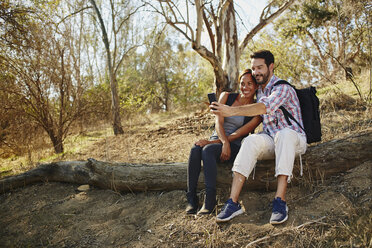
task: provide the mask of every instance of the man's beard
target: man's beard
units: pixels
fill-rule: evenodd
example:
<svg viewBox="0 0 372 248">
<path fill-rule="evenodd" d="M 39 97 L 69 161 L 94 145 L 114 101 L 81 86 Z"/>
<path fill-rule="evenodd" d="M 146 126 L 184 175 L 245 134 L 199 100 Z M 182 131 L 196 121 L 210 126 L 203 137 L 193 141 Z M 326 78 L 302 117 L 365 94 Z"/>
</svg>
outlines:
<svg viewBox="0 0 372 248">
<path fill-rule="evenodd" d="M 262 85 L 267 83 L 269 78 L 269 72 L 266 74 L 262 74 L 258 75 L 259 76 L 263 77 L 262 78 L 262 81 L 258 81 L 256 77 L 257 77 L 257 74 L 255 77 L 256 79 L 256 81 L 258 85 Z"/>
</svg>

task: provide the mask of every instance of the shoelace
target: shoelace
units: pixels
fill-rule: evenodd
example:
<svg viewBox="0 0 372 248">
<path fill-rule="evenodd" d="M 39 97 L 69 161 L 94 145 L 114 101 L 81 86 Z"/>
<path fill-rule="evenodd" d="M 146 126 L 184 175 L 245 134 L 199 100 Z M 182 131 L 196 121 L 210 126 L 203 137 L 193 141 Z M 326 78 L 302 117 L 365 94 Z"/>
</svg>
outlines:
<svg viewBox="0 0 372 248">
<path fill-rule="evenodd" d="M 234 203 L 235 205 L 235 203 L 229 201 L 228 203 L 224 203 L 226 204 L 221 208 L 221 212 L 222 212 L 226 209 L 227 210 L 231 204 L 232 207 Z M 230 208 L 231 210 L 231 207 Z"/>
<path fill-rule="evenodd" d="M 273 207 L 273 212 L 285 213 L 283 212 L 285 212 L 285 204 L 283 204 L 280 202 L 276 200 L 274 200 Z"/>
<path fill-rule="evenodd" d="M 221 212 L 223 212 L 227 207 L 230 202 L 228 200 L 223 206 L 221 209 Z"/>
</svg>

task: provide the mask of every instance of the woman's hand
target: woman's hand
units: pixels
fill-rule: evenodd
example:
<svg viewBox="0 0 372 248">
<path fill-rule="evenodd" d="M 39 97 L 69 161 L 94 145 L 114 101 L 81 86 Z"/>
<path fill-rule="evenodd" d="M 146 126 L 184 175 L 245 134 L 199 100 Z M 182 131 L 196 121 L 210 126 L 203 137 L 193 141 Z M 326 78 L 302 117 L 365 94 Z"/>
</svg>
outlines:
<svg viewBox="0 0 372 248">
<path fill-rule="evenodd" d="M 222 149 L 220 157 L 220 160 L 223 162 L 229 160 L 231 155 L 231 150 L 230 143 L 228 142 L 224 142 L 226 143 L 223 143 Z"/>
<path fill-rule="evenodd" d="M 209 140 L 203 139 L 198 141 L 194 144 L 199 146 L 202 147 L 203 147 L 211 143 Z"/>
</svg>

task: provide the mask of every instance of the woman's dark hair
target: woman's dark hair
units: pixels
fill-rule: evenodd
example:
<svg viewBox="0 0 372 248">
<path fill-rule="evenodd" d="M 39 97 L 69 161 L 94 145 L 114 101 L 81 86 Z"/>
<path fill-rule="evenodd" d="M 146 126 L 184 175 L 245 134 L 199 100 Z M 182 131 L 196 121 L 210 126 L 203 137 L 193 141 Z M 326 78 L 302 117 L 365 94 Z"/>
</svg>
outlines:
<svg viewBox="0 0 372 248">
<path fill-rule="evenodd" d="M 245 69 L 239 77 L 239 84 L 241 80 L 241 78 L 245 75 L 250 74 L 254 83 L 257 84 L 256 80 L 253 76 L 252 74 L 252 70 L 250 69 Z"/>
<path fill-rule="evenodd" d="M 251 55 L 250 56 L 251 59 L 256 58 L 260 58 L 265 60 L 265 63 L 269 68 L 270 64 L 274 63 L 274 55 L 268 50 L 260 50 L 256 52 L 255 52 Z"/>
</svg>

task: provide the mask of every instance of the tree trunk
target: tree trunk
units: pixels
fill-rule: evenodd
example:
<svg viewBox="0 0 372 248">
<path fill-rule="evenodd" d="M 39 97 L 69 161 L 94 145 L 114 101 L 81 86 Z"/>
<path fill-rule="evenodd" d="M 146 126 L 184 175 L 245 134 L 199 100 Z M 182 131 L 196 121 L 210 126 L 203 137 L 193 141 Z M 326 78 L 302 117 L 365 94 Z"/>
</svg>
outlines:
<svg viewBox="0 0 372 248">
<path fill-rule="evenodd" d="M 118 98 L 117 87 L 116 78 L 113 74 L 112 76 L 113 72 L 111 70 L 110 74 L 110 84 L 112 96 L 112 110 L 113 126 L 114 134 L 116 135 L 125 133 L 124 132 L 121 123 L 120 109 L 119 96 Z"/>
<path fill-rule="evenodd" d="M 224 85 L 226 85 L 227 80 L 227 76 L 224 72 L 223 70 L 218 70 L 217 68 L 215 69 L 214 70 L 215 82 L 217 98 L 218 100 L 220 95 L 224 90 L 225 92 L 225 88 Z"/>
<path fill-rule="evenodd" d="M 236 91 L 238 87 L 239 68 L 239 64 L 240 54 L 238 44 L 237 30 L 235 16 L 235 12 L 233 2 L 232 0 L 222 18 L 223 26 L 224 24 L 223 32 L 226 47 L 224 51 L 224 57 L 223 66 L 224 72 L 227 76 L 225 81 L 223 85 L 223 90 L 228 91 Z"/>
<path fill-rule="evenodd" d="M 59 154 L 64 152 L 63 142 L 62 137 L 59 137 L 55 135 L 53 130 L 51 130 L 47 131 L 47 132 L 51 140 L 56 154 Z"/>
<path fill-rule="evenodd" d="M 56 154 L 59 154 L 64 152 L 64 149 L 62 139 L 57 139 L 53 140 L 53 146 Z"/>
<path fill-rule="evenodd" d="M 88 159 L 88 161 L 68 161 L 44 164 L 34 169 L 19 175 L 4 178 L 0 180 L 0 191 L 4 192 L 33 183 L 50 181 L 65 182 L 79 184 L 89 184 L 101 188 L 124 192 L 175 190 L 182 190 L 186 189 L 187 163 L 145 164 L 112 163 L 97 161 L 93 159 Z M 309 147 L 307 153 L 303 155 L 304 177 L 299 176 L 299 164 L 295 161 L 294 177 L 291 183 L 295 184 L 302 180 L 309 180 L 309 182 L 313 182 L 326 179 L 341 172 L 345 172 L 367 161 L 372 161 L 372 128 L 361 133 L 353 135 L 343 139 L 335 140 Z M 246 183 L 244 188 L 251 189 L 263 189 L 272 190 L 276 188 L 276 181 L 274 177 L 274 160 L 259 161 L 256 167 L 254 180 L 250 177 Z M 221 164 L 218 167 L 217 186 L 230 188 L 232 179 L 231 174 L 231 165 Z M 204 176 L 200 175 L 199 187 L 204 187 L 203 182 Z"/>
<path fill-rule="evenodd" d="M 116 77 L 113 67 L 111 59 L 111 54 L 109 46 L 109 41 L 107 35 L 106 29 L 100 12 L 94 0 L 90 0 L 90 1 L 93 6 L 99 20 L 102 32 L 103 40 L 104 43 L 107 56 L 107 62 L 109 73 L 110 84 L 112 100 L 112 107 L 111 105 L 112 112 L 113 126 L 113 130 L 115 135 L 122 134 L 124 133 L 121 123 L 120 108 L 119 97 L 118 97 Z"/>
</svg>

